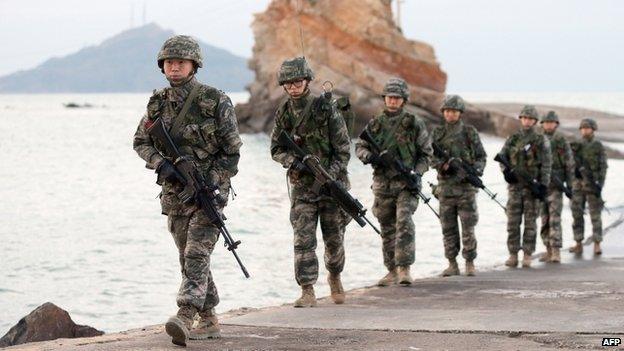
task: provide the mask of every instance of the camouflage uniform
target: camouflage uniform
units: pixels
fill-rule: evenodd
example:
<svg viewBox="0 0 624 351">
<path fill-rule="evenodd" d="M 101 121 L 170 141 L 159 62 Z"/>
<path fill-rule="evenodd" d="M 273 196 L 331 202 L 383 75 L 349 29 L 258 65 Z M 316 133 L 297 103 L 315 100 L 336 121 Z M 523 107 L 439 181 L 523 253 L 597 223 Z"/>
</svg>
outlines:
<svg viewBox="0 0 624 351">
<path fill-rule="evenodd" d="M 372 164 L 374 169 L 372 190 L 375 196 L 373 208 L 373 213 L 380 222 L 383 242 L 382 247 L 384 264 L 390 273 L 397 267 L 408 267 L 415 262 L 415 228 L 412 217 L 418 205 L 418 198 L 415 189 L 408 189 L 407 183 L 396 170 L 387 168 L 379 164 Z M 379 115 L 370 120 L 366 127 L 372 136 L 381 148 L 388 151 L 395 159 L 399 159 L 409 168 L 421 175 L 427 171 L 432 153 L 430 137 L 423 121 L 418 117 L 402 109 L 396 112 L 385 110 Z M 407 100 L 408 92 L 406 83 L 401 79 L 391 79 L 386 85 L 383 96 L 400 96 Z M 370 144 L 360 138 L 356 145 L 356 155 L 364 164 L 371 163 L 373 156 Z"/>
<path fill-rule="evenodd" d="M 562 183 L 572 184 L 572 178 L 574 167 L 574 161 L 571 150 L 570 145 L 561 133 L 556 131 L 552 133 L 544 132 L 550 143 L 552 159 L 551 180 L 548 188 L 547 201 L 543 202 L 541 208 L 541 228 L 540 232 L 543 243 L 548 248 L 562 248 L 562 241 L 561 214 L 563 206 L 563 192 L 555 183 L 556 178 Z M 554 111 L 549 111 L 547 115 L 543 118 L 541 122 L 545 122 L 550 121 L 559 123 L 558 117 Z"/>
<path fill-rule="evenodd" d="M 239 134 L 234 109 L 230 100 L 222 91 L 200 83 L 193 77 L 181 85 L 155 90 L 149 100 L 146 113 L 141 120 L 134 136 L 134 149 L 146 163 L 148 168 L 157 169 L 167 161 L 173 162 L 172 156 L 165 153 L 162 146 L 152 140 L 147 130 L 157 118 L 161 119 L 167 129 L 171 128 L 186 99 L 194 88 L 199 88 L 198 92 L 182 122 L 177 129 L 171 129 L 170 133 L 182 152 L 192 158 L 208 181 L 219 186 L 220 192 L 218 206 L 220 211 L 226 205 L 229 193 L 230 179 L 238 172 L 239 150 L 242 144 Z M 177 196 L 183 187 L 177 182 L 163 181 L 160 198 L 162 213 L 168 216 L 168 228 L 172 235 L 178 249 L 182 276 L 182 281 L 177 298 L 178 307 L 194 307 L 197 311 L 210 313 L 219 302 L 219 298 L 210 270 L 210 256 L 218 239 L 219 230 L 210 223 L 206 215 L 193 204 L 182 203 Z M 162 69 L 162 60 L 171 57 L 194 60 L 196 67 L 201 67 L 201 56 L 193 56 L 187 51 L 168 53 L 166 48 L 196 43 L 186 36 L 175 36 L 166 42 L 159 56 L 159 65 Z"/>
<path fill-rule="evenodd" d="M 330 175 L 348 188 L 347 166 L 350 156 L 350 141 L 345 122 L 339 113 L 334 102 L 324 101 L 320 98 L 314 98 L 308 90 L 298 99 L 289 98 L 278 107 L 275 117 L 275 125 L 271 134 L 271 154 L 273 159 L 289 170 L 288 177 L 291 188 L 291 202 L 290 219 L 294 232 L 295 278 L 300 287 L 316 284 L 318 276 L 318 260 L 315 252 L 317 245 L 316 232 L 317 224 L 320 218 L 321 231 L 325 244 L 324 265 L 330 273 L 339 274 L 343 270 L 345 259 L 343 240 L 348 216 L 331 197 L 315 193 L 310 189 L 314 179 L 312 175 L 302 171 L 295 170 L 296 157 L 277 141 L 281 132 L 285 131 L 307 151 L 319 158 L 322 166 L 328 171 Z M 278 78 L 280 84 L 299 78 L 313 79 L 312 72 L 302 57 L 284 62 Z"/>
<path fill-rule="evenodd" d="M 528 257 L 535 251 L 537 219 L 539 212 L 539 201 L 532 195 L 530 190 L 520 182 L 508 184 L 508 196 L 507 209 L 508 223 L 507 227 L 508 237 L 508 250 L 511 255 L 516 255 L 521 248 Z M 500 153 L 505 154 L 515 169 L 526 172 L 540 183 L 545 185 L 550 183 L 550 176 L 552 160 L 548 138 L 536 132 L 536 126 L 527 129 L 523 128 L 518 132 L 510 136 L 506 141 Z M 538 116 L 536 109 L 532 106 L 525 106 L 520 114 L 537 120 Z M 524 216 L 524 232 L 521 245 L 521 235 L 520 226 Z"/>
<path fill-rule="evenodd" d="M 461 246 L 463 246 L 462 255 L 465 260 L 472 261 L 477 257 L 477 244 L 474 229 L 478 221 L 477 205 L 475 196 L 478 189 L 471 185 L 460 174 L 443 171 L 444 160 L 434 157 L 432 167 L 438 170 L 438 183 L 434 192 L 440 202 L 440 219 L 444 241 L 445 257 L 450 260 L 454 260 L 458 254 Z M 433 132 L 433 142 L 447 152 L 451 158 L 459 158 L 474 167 L 478 174 L 482 175 L 486 162 L 486 155 L 477 130 L 472 126 L 465 124 L 460 120 L 452 124 L 446 123 L 442 126 L 436 127 Z M 460 97 L 455 95 L 449 95 L 440 110 L 451 109 L 464 112 L 464 104 Z M 462 244 L 460 247 L 460 234 L 457 217 L 459 217 L 462 228 Z"/>
<path fill-rule="evenodd" d="M 585 203 L 589 204 L 589 211 L 592 224 L 593 239 L 596 244 L 602 242 L 602 224 L 601 213 L 604 206 L 604 203 L 601 197 L 595 194 L 589 181 L 581 176 L 582 172 L 579 170 L 573 184 L 573 196 L 571 204 L 571 208 L 573 216 L 573 226 L 574 240 L 580 243 L 584 238 L 584 219 Z M 592 174 L 594 179 L 597 183 L 601 190 L 604 186 L 607 168 L 607 160 L 604 147 L 601 142 L 592 137 L 584 138 L 580 141 L 572 144 L 572 149 L 577 161 L 584 160 L 586 165 L 586 171 Z M 590 119 L 586 119 L 581 122 L 581 127 L 587 126 L 595 130 L 597 129 L 596 122 Z M 576 162 L 577 169 L 584 166 L 581 162 Z"/>
</svg>

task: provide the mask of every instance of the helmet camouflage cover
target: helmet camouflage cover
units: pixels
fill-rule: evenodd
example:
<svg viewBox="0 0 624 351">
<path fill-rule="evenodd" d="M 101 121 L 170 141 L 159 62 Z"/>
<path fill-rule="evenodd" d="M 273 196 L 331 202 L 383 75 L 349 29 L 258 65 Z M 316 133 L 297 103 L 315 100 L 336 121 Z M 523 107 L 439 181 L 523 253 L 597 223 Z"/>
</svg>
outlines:
<svg viewBox="0 0 624 351">
<path fill-rule="evenodd" d="M 579 129 L 587 127 L 593 129 L 593 130 L 597 130 L 597 123 L 594 119 L 590 118 L 584 118 L 580 123 Z"/>
<path fill-rule="evenodd" d="M 278 72 L 278 82 L 280 86 L 288 82 L 294 81 L 302 79 L 313 80 L 314 78 L 314 74 L 304 57 L 297 57 L 290 60 L 286 60 L 282 63 L 280 68 Z"/>
<path fill-rule="evenodd" d="M 548 122 L 554 122 L 559 123 L 559 118 L 556 112 L 554 111 L 548 111 L 548 113 L 542 117 L 541 122 L 541 123 Z"/>
<path fill-rule="evenodd" d="M 519 117 L 528 117 L 537 120 L 539 119 L 537 109 L 532 105 L 525 105 L 521 111 L 519 115 Z"/>
<path fill-rule="evenodd" d="M 185 59 L 193 61 L 198 67 L 202 67 L 202 56 L 201 49 L 197 41 L 192 37 L 185 35 L 177 35 L 170 38 L 165 41 L 157 56 L 158 66 L 162 69 L 164 60 L 169 59 Z"/>
<path fill-rule="evenodd" d="M 382 92 L 381 96 L 388 96 L 401 97 L 406 100 L 409 98 L 409 89 L 406 81 L 400 78 L 391 78 L 385 85 Z"/>
<path fill-rule="evenodd" d="M 463 99 L 458 95 L 447 95 L 444 100 L 442 105 L 440 109 L 442 112 L 447 109 L 453 110 L 457 110 L 461 112 L 465 112 L 465 103 Z"/>
</svg>

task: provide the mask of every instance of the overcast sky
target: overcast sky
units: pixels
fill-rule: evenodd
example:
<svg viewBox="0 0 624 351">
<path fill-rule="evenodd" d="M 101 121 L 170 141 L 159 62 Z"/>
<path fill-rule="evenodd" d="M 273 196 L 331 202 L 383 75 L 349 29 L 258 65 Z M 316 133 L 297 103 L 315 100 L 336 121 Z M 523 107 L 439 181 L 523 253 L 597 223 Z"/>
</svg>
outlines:
<svg viewBox="0 0 624 351">
<path fill-rule="evenodd" d="M 403 0 L 402 19 L 405 36 L 434 45 L 438 59 L 449 76 L 447 90 L 451 92 L 474 91 L 624 91 L 624 0 Z M 142 24 L 145 10 L 145 20 L 180 33 L 189 34 L 248 58 L 253 44 L 253 35 L 249 26 L 255 13 L 264 10 L 270 0 L 118 0 L 96 1 L 74 0 L 0 0 L 0 75 L 34 67 L 52 56 L 61 56 L 74 52 L 87 45 L 93 45 L 125 29 Z"/>
</svg>

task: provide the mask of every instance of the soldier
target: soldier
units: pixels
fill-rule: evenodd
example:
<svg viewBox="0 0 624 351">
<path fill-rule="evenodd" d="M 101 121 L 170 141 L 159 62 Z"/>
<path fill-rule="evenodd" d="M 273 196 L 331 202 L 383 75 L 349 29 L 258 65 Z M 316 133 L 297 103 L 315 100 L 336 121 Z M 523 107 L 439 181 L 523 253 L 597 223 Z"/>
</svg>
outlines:
<svg viewBox="0 0 624 351">
<path fill-rule="evenodd" d="M 570 252 L 581 254 L 583 250 L 582 242 L 584 238 L 584 212 L 586 203 L 588 203 L 592 226 L 594 246 L 594 254 L 599 256 L 602 252 L 600 245 L 602 238 L 602 223 L 601 214 L 604 204 L 601 196 L 601 192 L 604 186 L 607 168 L 607 160 L 605 150 L 601 142 L 595 139 L 594 135 L 598 124 L 591 118 L 581 120 L 579 129 L 582 137 L 581 141 L 572 144 L 572 148 L 576 162 L 575 179 L 573 186 L 573 198 L 571 204 L 573 219 L 573 232 L 576 245 L 571 248 Z"/>
<path fill-rule="evenodd" d="M 205 213 L 192 203 L 182 203 L 177 196 L 182 188 L 181 177 L 175 167 L 171 155 L 166 154 L 159 144 L 154 143 L 147 130 L 157 118 L 161 119 L 181 151 L 193 160 L 210 183 L 218 186 L 220 190 L 218 209 L 222 210 L 228 199 L 230 179 L 238 172 L 239 150 L 242 145 L 232 104 L 229 98 L 221 91 L 196 81 L 195 74 L 202 65 L 201 48 L 191 36 L 179 35 L 167 39 L 158 54 L 157 61 L 159 67 L 169 82 L 169 87 L 155 91 L 149 100 L 146 113 L 141 120 L 134 136 L 134 149 L 146 163 L 146 168 L 155 169 L 158 176 L 157 183 L 163 187 L 160 197 L 162 213 L 168 216 L 168 228 L 179 251 L 182 281 L 177 297 L 178 312 L 165 325 L 166 332 L 171 336 L 174 344 L 185 346 L 188 338 L 195 339 L 215 338 L 220 336 L 220 328 L 214 309 L 220 300 L 210 270 L 210 256 L 218 239 L 219 231 L 209 220 Z M 199 323 L 192 328 L 194 318 L 198 313 Z"/>
<path fill-rule="evenodd" d="M 508 235 L 508 250 L 510 255 L 504 264 L 510 267 L 518 267 L 518 250 L 523 249 L 523 254 L 522 267 L 528 268 L 531 264 L 531 256 L 535 249 L 536 239 L 536 222 L 539 211 L 539 202 L 530 189 L 527 181 L 516 175 L 521 173 L 526 175 L 539 184 L 541 189 L 545 189 L 550 182 L 551 160 L 551 154 L 548 139 L 544 136 L 536 132 L 535 126 L 538 120 L 538 113 L 534 106 L 526 105 L 520 113 L 519 118 L 522 126 L 520 131 L 510 136 L 506 141 L 500 153 L 508 158 L 514 170 L 515 174 L 510 174 L 508 169 L 504 169 L 505 180 L 509 183 L 507 209 L 508 223 L 507 227 Z M 520 226 L 524 216 L 524 232 L 521 246 L 521 237 Z"/>
<path fill-rule="evenodd" d="M 478 132 L 473 126 L 465 125 L 460 118 L 465 109 L 464 99 L 457 95 L 448 95 L 445 99 L 441 108 L 446 123 L 435 128 L 433 132 L 433 143 L 448 153 L 450 159 L 444 160 L 434 156 L 432 166 L 438 171 L 438 184 L 434 191 L 440 203 L 440 220 L 442 229 L 445 255 L 449 262 L 449 266 L 443 271 L 442 276 L 460 275 L 456 259 L 460 248 L 460 232 L 457 218 L 458 216 L 462 227 L 462 255 L 466 263 L 466 275 L 475 276 L 474 260 L 477 255 L 477 244 L 474 229 L 478 221 L 478 216 L 476 198 L 477 188 L 472 185 L 458 172 L 449 169 L 451 163 L 458 159 L 473 166 L 479 176 L 483 174 L 487 156 L 482 145 Z"/>
<path fill-rule="evenodd" d="M 314 179 L 300 159 L 283 147 L 277 140 L 281 132 L 285 131 L 305 150 L 319 158 L 322 165 L 332 177 L 348 188 L 347 167 L 350 156 L 350 141 L 345 122 L 337 110 L 335 103 L 311 96 L 309 85 L 315 76 L 303 56 L 283 62 L 278 73 L 278 81 L 288 95 L 288 99 L 278 107 L 275 117 L 275 125 L 271 134 L 271 152 L 272 158 L 288 169 L 287 176 L 292 187 L 290 219 L 294 232 L 295 278 L 302 291 L 301 297 L 295 301 L 294 307 L 316 307 L 316 300 L 313 286 L 318 279 L 318 261 L 315 250 L 317 245 L 316 230 L 319 217 L 325 248 L 325 266 L 329 272 L 328 281 L 334 303 L 341 304 L 345 302 L 345 295 L 340 276 L 344 266 L 345 256 L 343 242 L 347 216 L 337 203 L 324 194 L 322 190 L 318 193 L 311 189 Z"/>
<path fill-rule="evenodd" d="M 565 139 L 563 135 L 556 131 L 559 125 L 559 119 L 555 111 L 549 111 L 541 120 L 544 135 L 548 138 L 551 148 L 552 162 L 551 179 L 548 189 L 546 201 L 542 203 L 541 214 L 541 227 L 540 234 L 547 251 L 540 259 L 540 261 L 558 263 L 560 262 L 560 250 L 562 242 L 561 214 L 563 206 L 563 199 L 564 183 L 567 183 L 568 186 L 572 184 L 572 176 L 574 168 L 574 161 L 569 143 Z"/>
<path fill-rule="evenodd" d="M 380 222 L 381 227 L 383 260 L 388 272 L 378 283 L 379 286 L 387 286 L 392 284 L 411 285 L 410 267 L 415 261 L 415 228 L 411 217 L 417 208 L 418 202 L 416 192 L 420 190 L 420 181 L 408 189 L 408 184 L 395 169 L 387 166 L 393 162 L 384 160 L 399 159 L 419 176 L 428 170 L 430 158 L 432 154 L 431 141 L 424 123 L 420 118 L 406 111 L 404 107 L 409 97 L 409 89 L 404 79 L 392 78 L 386 84 L 381 95 L 384 99 L 385 107 L 384 112 L 370 120 L 366 127 L 372 136 L 383 150 L 380 154 L 372 153 L 370 144 L 360 139 L 356 145 L 356 155 L 365 164 L 371 164 L 374 170 L 372 187 L 375 197 L 373 212 Z"/>
</svg>

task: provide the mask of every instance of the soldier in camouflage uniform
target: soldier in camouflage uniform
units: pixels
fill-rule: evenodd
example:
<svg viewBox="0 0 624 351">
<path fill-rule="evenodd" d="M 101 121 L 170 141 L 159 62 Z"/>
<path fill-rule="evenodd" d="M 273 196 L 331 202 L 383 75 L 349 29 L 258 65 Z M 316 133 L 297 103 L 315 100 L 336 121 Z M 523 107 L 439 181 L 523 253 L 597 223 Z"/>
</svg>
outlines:
<svg viewBox="0 0 624 351">
<path fill-rule="evenodd" d="M 196 70 L 202 67 L 202 55 L 198 43 L 189 36 L 178 35 L 166 40 L 158 54 L 157 63 L 171 85 L 167 88 L 155 90 L 148 103 L 146 113 L 141 120 L 134 136 L 134 149 L 146 163 L 147 168 L 155 169 L 158 176 L 157 184 L 162 185 L 160 199 L 163 214 L 168 216 L 168 228 L 178 249 L 182 276 L 182 281 L 177 298 L 178 312 L 166 324 L 166 332 L 172 336 L 172 342 L 179 345 L 186 345 L 187 339 L 202 339 L 219 336 L 219 326 L 214 308 L 220 300 L 210 271 L 210 256 L 218 239 L 219 231 L 194 203 L 182 203 L 177 196 L 182 189 L 181 176 L 175 168 L 172 156 L 167 154 L 159 144 L 154 142 L 147 130 L 159 117 L 182 152 L 191 157 L 209 182 L 218 186 L 220 190 L 219 201 L 216 205 L 221 211 L 227 202 L 230 185 L 230 178 L 236 174 L 241 144 L 234 109 L 229 98 L 221 91 L 198 82 L 195 77 Z M 185 115 L 180 113 L 187 98 L 191 102 Z M 192 328 L 193 320 L 196 314 L 200 316 L 198 324 Z"/>
<path fill-rule="evenodd" d="M 508 223 L 507 227 L 508 235 L 508 249 L 510 256 L 505 263 L 508 267 L 518 267 L 518 252 L 521 248 L 524 254 L 522 264 L 527 269 L 531 264 L 531 256 L 535 249 L 537 229 L 536 221 L 539 213 L 539 201 L 531 192 L 528 186 L 518 177 L 514 177 L 503 169 L 504 174 L 508 184 L 508 194 L 507 211 Z M 548 139 L 544 135 L 537 133 L 535 126 L 538 120 L 538 113 L 534 106 L 528 105 L 521 110 L 519 117 L 522 126 L 520 131 L 510 136 L 506 141 L 500 153 L 507 157 L 515 170 L 526 173 L 536 180 L 544 189 L 550 183 L 551 163 L 551 153 Z M 524 217 L 524 232 L 521 246 L 521 234 L 520 227 Z"/>
<path fill-rule="evenodd" d="M 397 283 L 404 285 L 411 285 L 410 267 L 415 261 L 415 229 L 412 217 L 418 205 L 417 191 L 420 190 L 420 182 L 413 188 L 408 188 L 408 184 L 397 170 L 384 166 L 391 163 L 390 159 L 399 159 L 409 168 L 420 176 L 428 170 L 430 159 L 432 155 L 431 140 L 424 123 L 420 118 L 406 111 L 404 107 L 409 97 L 409 88 L 403 79 L 393 78 L 387 82 L 381 95 L 384 99 L 385 107 L 384 112 L 370 120 L 366 127 L 383 151 L 379 155 L 372 153 L 370 144 L 360 138 L 356 145 L 356 155 L 365 164 L 371 164 L 374 168 L 372 189 L 375 196 L 373 211 L 381 226 L 383 260 L 388 272 L 378 283 L 379 287 Z"/>
<path fill-rule="evenodd" d="M 573 195 L 571 206 L 573 217 L 573 232 L 576 245 L 569 250 L 580 255 L 583 250 L 582 242 L 584 238 L 584 218 L 585 204 L 589 204 L 589 213 L 591 218 L 594 246 L 594 254 L 598 255 L 602 253 L 600 246 L 602 239 L 602 224 L 601 213 L 604 207 L 604 202 L 601 196 L 601 191 L 604 186 L 607 168 L 607 160 L 605 150 L 601 142 L 595 139 L 594 135 L 598 124 L 592 119 L 583 119 L 579 127 L 582 137 L 581 141 L 572 143 L 572 150 L 575 156 L 576 163 L 575 178 L 573 186 Z"/>
<path fill-rule="evenodd" d="M 313 73 L 303 57 L 284 61 L 278 73 L 278 82 L 289 96 L 278 108 L 275 117 L 275 125 L 271 134 L 271 157 L 288 170 L 287 175 L 292 189 L 290 219 L 294 233 L 295 278 L 302 290 L 302 296 L 294 302 L 294 307 L 312 307 L 317 305 L 313 286 L 318 279 L 318 260 L 315 252 L 317 245 L 316 230 L 319 219 L 325 247 L 325 266 L 329 272 L 328 280 L 333 301 L 337 304 L 344 303 L 345 296 L 340 277 L 345 262 L 344 233 L 348 215 L 329 197 L 325 195 L 323 189 L 316 193 L 311 187 L 315 179 L 300 159 L 278 142 L 280 132 L 285 131 L 305 150 L 319 158 L 321 164 L 333 178 L 340 182 L 348 189 L 347 166 L 350 156 L 350 141 L 345 122 L 337 110 L 335 101 L 328 101 L 320 97 L 316 98 L 310 93 L 309 84 L 313 79 Z"/>
<path fill-rule="evenodd" d="M 574 167 L 574 162 L 569 143 L 565 139 L 563 135 L 556 131 L 559 124 L 559 119 L 557 115 L 554 111 L 550 111 L 541 119 L 541 124 L 545 135 L 549 140 L 551 149 L 552 159 L 551 181 L 548 189 L 546 201 L 542 203 L 541 214 L 541 227 L 540 234 L 547 251 L 540 261 L 558 263 L 560 262 L 560 250 L 562 242 L 561 214 L 563 206 L 563 189 L 560 187 L 566 183 L 571 186 Z"/>
<path fill-rule="evenodd" d="M 442 276 L 460 275 L 456 258 L 462 245 L 463 246 L 462 255 L 466 262 L 466 274 L 472 277 L 475 273 L 474 259 L 477 255 L 477 244 L 474 229 L 478 221 L 478 216 L 476 198 L 477 188 L 467 182 L 463 175 L 449 170 L 450 164 L 458 159 L 473 166 L 479 176 L 483 174 L 487 156 L 482 145 L 478 132 L 473 126 L 465 125 L 460 118 L 465 109 L 465 103 L 459 95 L 448 95 L 445 99 L 441 108 L 446 123 L 435 128 L 433 132 L 433 142 L 450 156 L 450 160 L 444 160 L 434 156 L 432 167 L 438 171 L 438 183 L 434 192 L 440 203 L 440 220 L 442 229 L 445 255 L 449 262 L 449 266 L 443 271 Z M 458 216 L 461 223 L 462 230 L 461 241 L 458 222 Z"/>
</svg>

